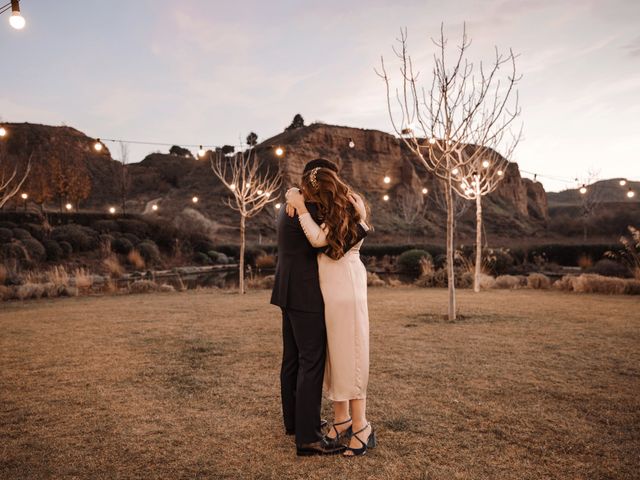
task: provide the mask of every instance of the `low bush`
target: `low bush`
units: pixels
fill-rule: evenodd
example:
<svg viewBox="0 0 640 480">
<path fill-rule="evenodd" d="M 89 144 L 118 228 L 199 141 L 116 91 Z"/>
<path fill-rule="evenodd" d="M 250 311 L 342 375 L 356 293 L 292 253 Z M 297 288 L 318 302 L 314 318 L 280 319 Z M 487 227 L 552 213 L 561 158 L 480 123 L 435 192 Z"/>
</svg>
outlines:
<svg viewBox="0 0 640 480">
<path fill-rule="evenodd" d="M 260 256 L 255 259 L 255 264 L 256 268 L 261 269 L 271 269 L 276 267 L 276 258 L 274 255 L 270 255 L 266 254 Z"/>
<path fill-rule="evenodd" d="M 427 251 L 423 250 L 416 249 L 412 249 L 404 252 L 398 257 L 397 264 L 400 271 L 404 273 L 418 274 L 421 270 L 421 262 L 423 258 L 432 259 L 431 255 Z"/>
<path fill-rule="evenodd" d="M 63 257 L 63 251 L 61 247 L 57 241 L 49 239 L 44 239 L 43 244 L 46 254 L 46 259 L 53 262 L 57 261 Z"/>
<path fill-rule="evenodd" d="M 21 228 L 15 228 L 12 230 L 13 236 L 13 237 L 22 241 L 23 240 L 31 239 L 32 237 L 28 230 Z"/>
<path fill-rule="evenodd" d="M 629 277 L 630 275 L 629 269 L 624 265 L 615 261 L 610 259 L 605 258 L 598 261 L 590 268 L 586 269 L 587 273 L 592 273 L 604 276 L 615 277 Z"/>
<path fill-rule="evenodd" d="M 114 278 L 120 278 L 124 273 L 124 269 L 119 260 L 117 256 L 112 254 L 106 258 L 102 262 L 104 266 L 107 270 L 110 276 Z"/>
<path fill-rule="evenodd" d="M 78 225 L 72 224 L 59 226 L 54 228 L 51 237 L 59 242 L 63 241 L 68 243 L 73 247 L 73 251 L 78 252 L 90 250 L 94 244 L 92 237 L 87 233 L 87 229 Z M 97 233 L 95 238 L 97 244 Z"/>
<path fill-rule="evenodd" d="M 568 275 L 563 277 L 553 284 L 554 288 L 566 291 L 573 291 L 579 293 L 621 294 L 628 294 L 635 295 L 640 294 L 640 281 L 633 279 L 626 279 L 615 277 L 611 277 L 595 274 L 583 274 L 579 275 Z"/>
<path fill-rule="evenodd" d="M 500 289 L 514 289 L 520 287 L 520 279 L 518 276 L 508 275 L 501 275 L 495 278 L 495 288 Z"/>
<path fill-rule="evenodd" d="M 159 264 L 161 261 L 161 257 L 160 252 L 157 246 L 153 241 L 149 240 L 144 241 L 139 243 L 136 248 L 145 261 L 147 265 Z"/>
<path fill-rule="evenodd" d="M 0 244 L 8 243 L 12 240 L 13 236 L 13 232 L 11 229 L 5 228 L 0 228 Z"/>
<path fill-rule="evenodd" d="M 194 255 L 194 261 L 199 264 L 204 265 L 209 265 L 213 263 L 212 259 L 206 254 L 202 252 L 196 252 Z"/>
<path fill-rule="evenodd" d="M 156 282 L 149 280 L 137 280 L 130 284 L 128 288 L 130 293 L 146 293 L 158 291 L 160 287 Z"/>
<path fill-rule="evenodd" d="M 136 249 L 132 249 L 127 255 L 127 259 L 130 265 L 131 265 L 136 269 L 140 270 L 145 268 L 145 261 L 141 254 Z"/>
<path fill-rule="evenodd" d="M 275 275 L 270 275 L 262 277 L 254 277 L 247 279 L 247 284 L 248 288 L 255 289 L 272 289 L 274 285 L 275 279 Z"/>
<path fill-rule="evenodd" d="M 99 233 L 111 233 L 120 231 L 120 227 L 115 220 L 98 220 L 92 223 L 92 228 Z"/>
<path fill-rule="evenodd" d="M 31 259 L 36 262 L 41 262 L 47 260 L 47 255 L 45 247 L 37 240 L 32 237 L 30 237 L 21 241 L 28 253 Z"/>
<path fill-rule="evenodd" d="M 375 287 L 384 286 L 385 282 L 375 273 L 371 272 L 367 272 L 367 285 L 371 287 Z"/>
<path fill-rule="evenodd" d="M 551 287 L 551 280 L 546 275 L 539 273 L 531 273 L 527 278 L 527 288 L 534 289 L 547 289 Z"/>
<path fill-rule="evenodd" d="M 112 244 L 112 249 L 117 253 L 125 255 L 129 254 L 133 249 L 133 245 L 129 239 L 123 237 L 115 239 Z"/>
<path fill-rule="evenodd" d="M 31 223 L 24 224 L 24 229 L 28 231 L 32 237 L 40 241 L 41 242 L 45 239 L 46 235 L 45 229 L 43 225 L 39 224 Z"/>
<path fill-rule="evenodd" d="M 68 242 L 63 240 L 59 242 L 59 245 L 63 253 L 63 258 L 68 258 L 73 253 L 73 249 L 72 245 Z"/>
<path fill-rule="evenodd" d="M 4 244 L 0 246 L 0 257 L 4 259 L 11 259 L 19 261 L 28 260 L 28 252 L 20 242 L 14 241 L 13 242 Z"/>
</svg>

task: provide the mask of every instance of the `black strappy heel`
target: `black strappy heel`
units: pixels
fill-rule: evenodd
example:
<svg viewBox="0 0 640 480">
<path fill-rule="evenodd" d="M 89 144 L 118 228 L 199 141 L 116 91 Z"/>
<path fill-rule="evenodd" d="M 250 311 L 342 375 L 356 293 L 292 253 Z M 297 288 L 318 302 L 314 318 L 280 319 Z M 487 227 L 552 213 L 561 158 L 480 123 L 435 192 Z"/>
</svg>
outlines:
<svg viewBox="0 0 640 480">
<path fill-rule="evenodd" d="M 353 448 L 346 445 L 346 450 L 351 452 L 351 454 L 342 454 L 347 457 L 358 456 L 366 455 L 367 449 L 374 449 L 377 445 L 377 441 L 374 428 L 369 422 L 365 427 L 358 431 L 353 433 L 351 437 L 354 437 L 361 443 L 362 447 L 360 448 Z M 371 425 L 371 432 L 368 437 L 366 442 L 361 441 L 363 440 L 357 435 L 365 430 Z"/>
<path fill-rule="evenodd" d="M 329 431 L 330 432 L 332 428 L 336 433 L 336 437 L 332 438 L 325 434 L 325 439 L 328 444 L 333 447 L 337 447 L 342 445 L 343 439 L 350 439 L 352 432 L 352 427 L 351 425 L 341 432 L 338 431 L 336 427 L 337 426 L 343 425 L 352 421 L 352 419 L 350 418 L 342 422 L 337 423 L 333 423 Z"/>
</svg>

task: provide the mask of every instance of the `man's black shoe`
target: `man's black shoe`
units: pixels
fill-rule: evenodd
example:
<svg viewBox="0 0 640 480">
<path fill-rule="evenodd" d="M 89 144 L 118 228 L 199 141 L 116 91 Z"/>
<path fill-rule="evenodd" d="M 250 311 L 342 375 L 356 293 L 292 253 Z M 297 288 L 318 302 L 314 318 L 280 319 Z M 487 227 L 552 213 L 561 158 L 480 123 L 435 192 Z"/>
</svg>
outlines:
<svg viewBox="0 0 640 480">
<path fill-rule="evenodd" d="M 338 446 L 330 445 L 324 438 L 316 442 L 299 445 L 297 445 L 297 455 L 300 456 L 327 455 L 333 455 L 341 453 L 345 450 L 345 445 L 340 445 Z"/>
</svg>

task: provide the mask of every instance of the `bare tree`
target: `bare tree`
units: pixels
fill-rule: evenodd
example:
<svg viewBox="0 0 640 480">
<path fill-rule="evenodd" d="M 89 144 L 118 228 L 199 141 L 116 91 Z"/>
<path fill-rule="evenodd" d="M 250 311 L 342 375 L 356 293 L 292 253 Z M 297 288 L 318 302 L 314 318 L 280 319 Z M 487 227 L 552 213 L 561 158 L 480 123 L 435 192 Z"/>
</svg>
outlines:
<svg viewBox="0 0 640 480">
<path fill-rule="evenodd" d="M 407 188 L 398 193 L 397 197 L 397 204 L 401 219 L 405 225 L 409 230 L 409 236 L 408 241 L 409 243 L 413 240 L 411 236 L 416 226 L 417 221 L 424 218 L 427 204 L 424 198 L 424 194 L 419 194 L 411 189 Z"/>
<path fill-rule="evenodd" d="M 241 294 L 245 294 L 244 277 L 244 264 L 246 223 L 248 219 L 256 215 L 268 204 L 277 199 L 276 193 L 281 186 L 282 178 L 279 171 L 274 173 L 262 165 L 253 147 L 244 152 L 240 151 L 228 156 L 221 150 L 211 154 L 211 167 L 214 173 L 230 192 L 231 196 L 223 201 L 228 207 L 238 212 L 240 216 L 240 243 L 239 266 L 239 290 Z"/>
<path fill-rule="evenodd" d="M 581 213 L 583 225 L 583 240 L 586 241 L 588 236 L 588 227 L 589 221 L 597 211 L 604 199 L 605 189 L 601 183 L 597 183 L 599 178 L 599 172 L 593 170 L 589 170 L 587 178 L 582 183 L 578 190 L 580 195 L 581 209 Z"/>
<path fill-rule="evenodd" d="M 129 145 L 123 142 L 120 142 L 120 160 L 119 185 L 120 189 L 121 205 L 122 213 L 126 215 L 126 200 L 128 188 L 128 178 L 126 166 L 128 161 L 129 155 Z"/>
<path fill-rule="evenodd" d="M 7 157 L 5 154 L 5 149 L 3 145 L 0 149 L 0 208 L 1 208 L 18 193 L 26 180 L 30 172 L 33 153 L 28 157 L 27 164 L 23 172 L 20 172 L 19 164 L 10 165 Z"/>
<path fill-rule="evenodd" d="M 394 129 L 427 170 L 443 181 L 447 212 L 447 267 L 449 298 L 448 305 L 448 318 L 455 321 L 456 313 L 454 267 L 454 223 L 453 200 L 456 184 L 463 180 L 459 172 L 474 165 L 484 152 L 483 148 L 468 148 L 475 145 L 496 150 L 510 151 L 503 146 L 517 143 L 521 133 L 513 136 L 510 128 L 520 113 L 516 85 L 520 78 L 516 74 L 516 56 L 510 49 L 508 54 L 500 54 L 496 48 L 495 57 L 487 70 L 481 62 L 474 73 L 474 65 L 465 58 L 470 44 L 464 26 L 461 42 L 450 66 L 447 55 L 447 40 L 441 25 L 440 37 L 432 40 L 437 50 L 434 56 L 431 87 L 428 92 L 417 85 L 419 72 L 415 71 L 412 59 L 408 52 L 406 28 L 400 32 L 399 47 L 393 49 L 400 63 L 401 85 L 392 93 L 391 81 L 382 57 L 381 70 L 376 72 L 385 81 L 388 112 Z M 497 76 L 503 67 L 510 70 L 503 85 Z"/>
<path fill-rule="evenodd" d="M 477 150 L 483 152 L 481 156 L 477 156 L 474 164 L 463 165 L 459 169 L 459 182 L 453 184 L 454 191 L 463 198 L 470 200 L 475 200 L 476 208 L 476 246 L 475 257 L 474 292 L 480 292 L 480 278 L 482 266 L 482 233 L 483 229 L 482 214 L 482 197 L 494 191 L 504 177 L 509 162 L 506 158 L 490 148 L 470 146 L 473 155 Z M 510 144 L 509 156 L 517 142 Z"/>
</svg>

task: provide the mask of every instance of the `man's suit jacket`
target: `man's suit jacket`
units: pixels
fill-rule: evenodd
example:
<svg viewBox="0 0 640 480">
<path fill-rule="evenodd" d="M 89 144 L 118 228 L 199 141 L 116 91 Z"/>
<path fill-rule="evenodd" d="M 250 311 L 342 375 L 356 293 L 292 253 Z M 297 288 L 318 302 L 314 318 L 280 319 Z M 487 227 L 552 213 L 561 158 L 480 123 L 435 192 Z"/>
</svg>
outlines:
<svg viewBox="0 0 640 480">
<path fill-rule="evenodd" d="M 280 307 L 309 312 L 321 312 L 325 309 L 319 283 L 317 253 L 324 251 L 326 247 L 314 248 L 309 242 L 299 222 L 298 216 L 288 217 L 283 205 L 279 212 L 277 222 L 278 259 L 276 269 L 274 286 L 271 298 L 271 303 Z M 358 237 L 351 243 L 352 247 L 367 235 L 365 229 L 358 225 Z M 306 206 L 313 218 L 317 221 L 317 205 L 308 202 Z"/>
</svg>

